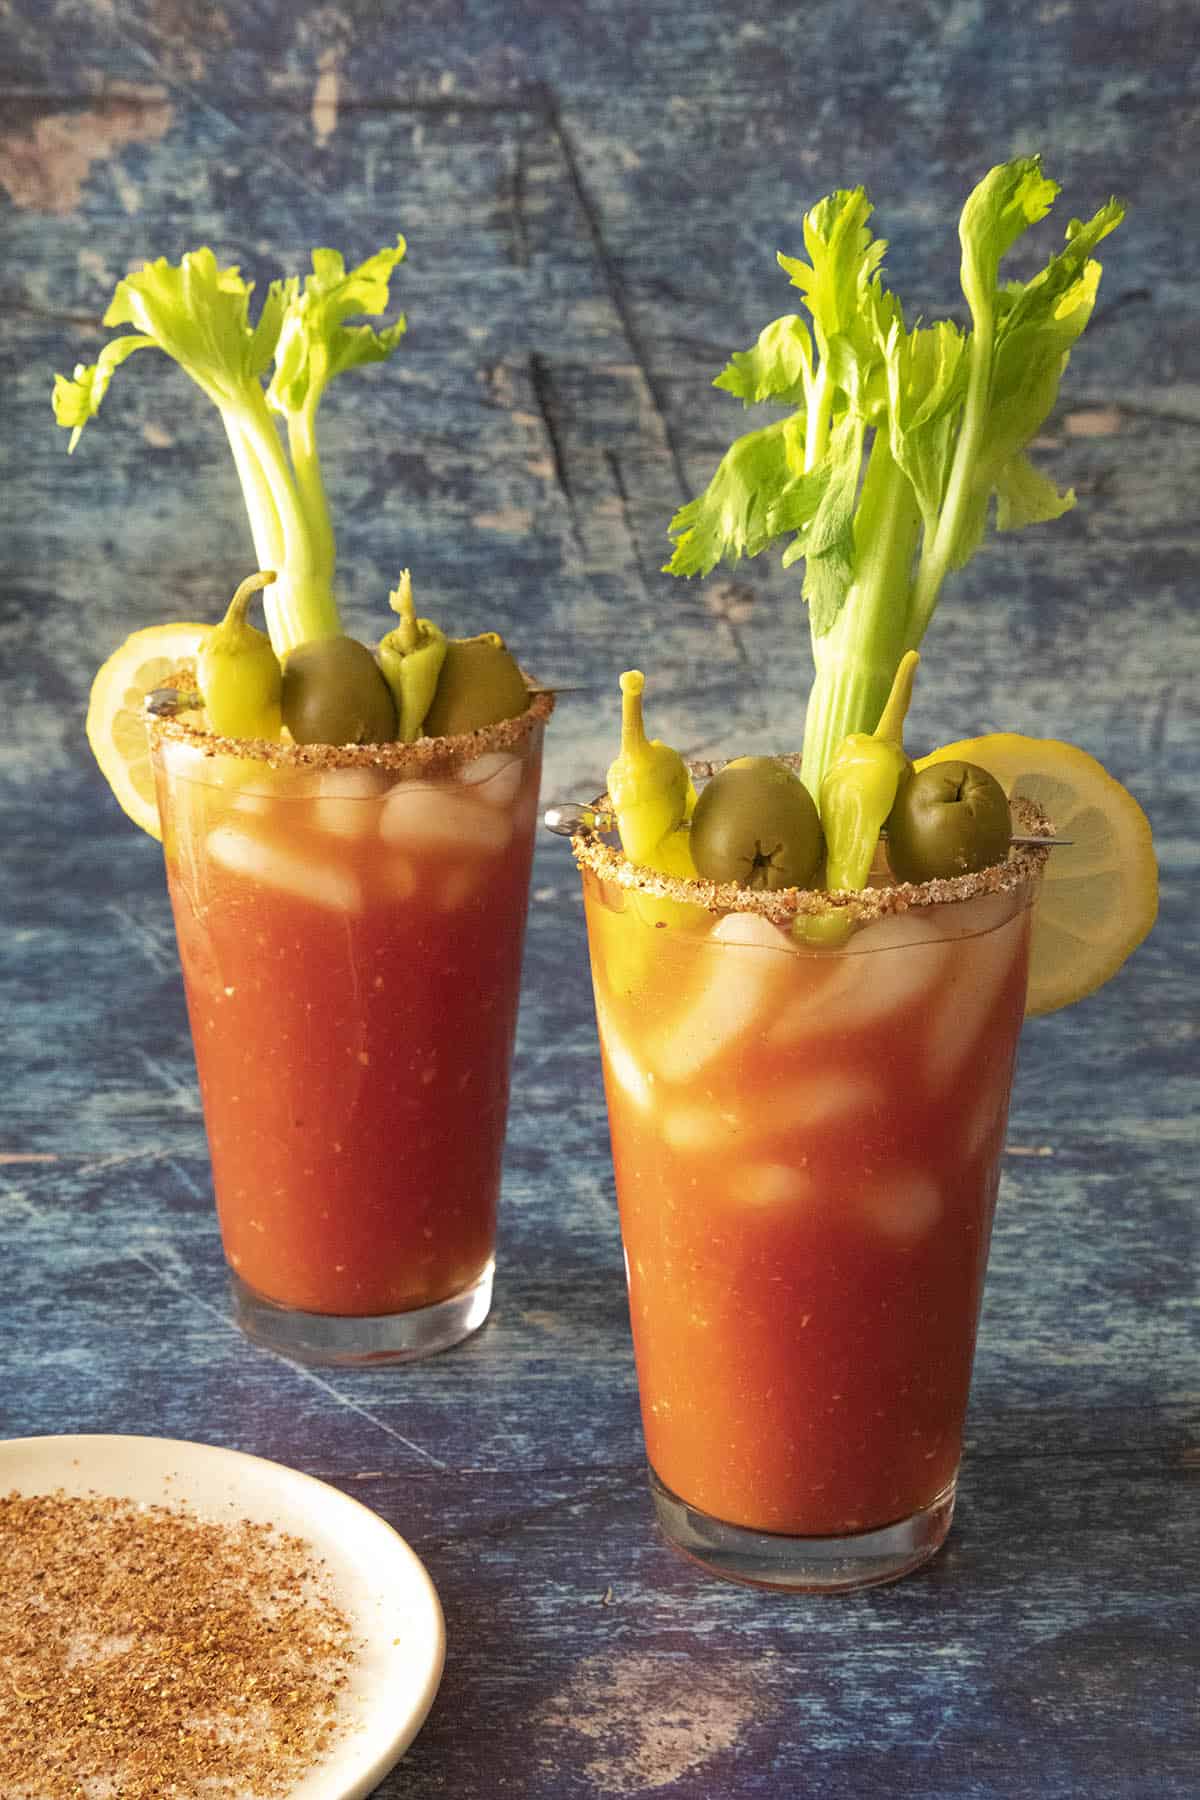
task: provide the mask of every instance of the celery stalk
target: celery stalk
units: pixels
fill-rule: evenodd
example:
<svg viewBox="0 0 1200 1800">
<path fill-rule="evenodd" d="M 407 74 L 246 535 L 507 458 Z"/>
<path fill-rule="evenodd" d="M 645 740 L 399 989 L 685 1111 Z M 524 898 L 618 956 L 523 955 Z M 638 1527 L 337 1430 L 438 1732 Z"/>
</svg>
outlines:
<svg viewBox="0 0 1200 1800">
<path fill-rule="evenodd" d="M 868 464 L 859 511 L 863 524 L 864 550 L 839 615 L 829 630 L 812 638 L 815 672 L 805 716 L 801 775 L 814 797 L 820 794 L 820 778 L 841 743 L 851 730 L 876 728 L 902 655 L 917 645 L 909 639 L 908 574 L 921 520 L 910 486 L 895 463 L 885 436 L 877 433 Z M 846 726 L 846 719 L 869 721 L 869 726 Z"/>
<path fill-rule="evenodd" d="M 107 326 L 134 325 L 136 334 L 110 339 L 93 366 L 77 365 L 72 377 L 56 376 L 53 401 L 58 424 L 71 430 L 70 451 L 100 406 L 115 371 L 136 350 L 155 346 L 173 359 L 219 408 L 240 482 L 258 565 L 279 575 L 263 599 L 272 645 L 281 660 L 300 644 L 337 635 L 341 624 L 334 590 L 335 540 L 318 454 L 315 415 L 325 389 L 335 374 L 389 357 L 406 328 L 403 317 L 381 330 L 347 323 L 353 316 L 381 314 L 389 304 L 389 276 L 406 251 L 402 237 L 348 272 L 339 251 L 314 249 L 311 275 L 272 283 L 255 325 L 248 318 L 252 289 L 235 268 L 221 268 L 207 247 L 190 252 L 175 266 L 160 258 L 119 282 L 103 320 Z M 274 375 L 264 389 L 263 377 L 274 360 Z M 286 448 L 275 418 L 286 423 Z"/>
<path fill-rule="evenodd" d="M 994 510 L 995 529 L 1008 530 L 1056 518 L 1075 503 L 1030 464 L 1025 450 L 1052 408 L 1070 350 L 1091 317 L 1101 270 L 1090 253 L 1120 222 L 1124 208 L 1112 199 L 1085 224 L 1070 221 L 1064 248 L 1027 282 L 1000 282 L 1000 261 L 1026 229 L 1048 212 L 1059 191 L 1032 156 L 994 167 L 968 196 L 959 222 L 962 284 L 973 322 L 967 335 L 949 320 L 906 327 L 900 302 L 883 284 L 879 266 L 887 246 L 867 229 L 872 209 L 862 189 L 832 193 L 805 216 L 803 234 L 810 261 L 778 256 L 812 315 L 812 336 L 793 314 L 771 322 L 748 351 L 736 353 L 714 383 L 751 406 L 770 401 L 793 409 L 789 417 L 740 436 L 723 458 L 704 492 L 679 510 L 669 526 L 675 548 L 666 570 L 677 575 L 707 574 L 719 562 L 756 554 L 789 534 L 783 565 L 803 559 L 815 674 L 804 730 L 802 777 L 815 796 L 829 761 L 844 736 L 875 729 L 902 654 L 920 646 L 948 576 L 975 554 Z"/>
</svg>

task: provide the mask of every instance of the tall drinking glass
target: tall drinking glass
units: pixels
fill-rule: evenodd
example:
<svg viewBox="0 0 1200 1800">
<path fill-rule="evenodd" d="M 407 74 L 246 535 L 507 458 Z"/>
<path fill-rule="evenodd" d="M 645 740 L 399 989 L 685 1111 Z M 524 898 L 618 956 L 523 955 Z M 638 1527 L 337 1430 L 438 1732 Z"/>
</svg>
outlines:
<svg viewBox="0 0 1200 1800">
<path fill-rule="evenodd" d="M 496 1217 L 544 728 L 553 700 L 539 694 L 524 715 L 464 738 L 336 749 L 216 739 L 176 719 L 155 721 L 151 734 L 166 865 L 199 1078 L 219 1220 L 238 1321 L 249 1336 L 292 1357 L 315 1362 L 405 1361 L 446 1348 L 481 1326 L 491 1305 Z"/>
<path fill-rule="evenodd" d="M 997 869 L 920 888 L 868 889 L 854 930 L 837 949 L 808 948 L 787 929 L 793 906 L 820 906 L 819 896 L 742 895 L 752 911 L 724 911 L 731 892 L 639 872 L 599 837 L 577 835 L 645 1440 L 656 1514 L 668 1541 L 715 1573 L 776 1588 L 841 1590 L 894 1579 L 932 1556 L 949 1530 L 1018 1034 L 1024 1014 L 1031 906 L 1045 850 L 1015 850 Z M 685 924 L 664 916 L 663 895 L 702 906 Z"/>
</svg>

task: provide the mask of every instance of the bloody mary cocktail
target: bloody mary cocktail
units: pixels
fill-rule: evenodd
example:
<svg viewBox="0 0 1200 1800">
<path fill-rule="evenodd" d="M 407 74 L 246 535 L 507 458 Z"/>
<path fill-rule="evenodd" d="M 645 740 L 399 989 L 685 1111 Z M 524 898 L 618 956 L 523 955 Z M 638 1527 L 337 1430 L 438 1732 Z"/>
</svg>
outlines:
<svg viewBox="0 0 1200 1800">
<path fill-rule="evenodd" d="M 1013 851 L 1004 868 L 922 889 L 867 891 L 858 928 L 838 949 L 809 948 L 774 920 L 788 896 L 750 895 L 761 911 L 711 911 L 697 926 L 662 919 L 659 881 L 595 838 L 578 838 L 646 1447 L 660 1521 L 672 1542 L 720 1572 L 773 1585 L 822 1588 L 890 1579 L 933 1554 L 949 1526 L 1018 1032 L 1024 1018 L 1030 913 L 1042 851 Z"/>
<path fill-rule="evenodd" d="M 800 562 L 814 669 L 799 758 L 740 754 L 701 772 L 644 726 L 641 670 L 623 671 L 621 737 L 601 801 L 547 823 L 577 827 L 646 1438 L 660 1520 L 672 1542 L 724 1574 L 779 1586 L 832 1588 L 890 1579 L 930 1556 L 948 1529 L 1016 1040 L 1023 1014 L 1068 1004 L 1106 981 L 1154 922 L 1156 879 L 1148 825 L 1132 797 L 1075 747 L 998 732 L 939 746 L 914 763 L 903 741 L 921 647 L 948 578 L 970 560 L 989 532 L 1050 523 L 1076 503 L 1026 454 L 1051 410 L 1070 350 L 1091 317 L 1102 269 L 1093 253 L 1124 217 L 1116 198 L 1067 226 L 1065 245 L 1025 282 L 1001 272 L 1005 256 L 1052 207 L 1060 189 L 1031 155 L 993 166 L 966 196 L 957 231 L 968 325 L 904 305 L 889 285 L 865 189 L 836 188 L 803 214 L 802 254 L 776 253 L 800 300 L 729 357 L 712 384 L 768 418 L 736 432 L 704 487 L 670 518 L 671 575 L 701 578 L 779 545 L 785 570 Z M 1020 798 L 1041 801 L 1061 835 L 1048 883 L 1061 898 L 1039 909 L 1032 961 L 1030 916 L 1047 847 L 1024 842 L 1035 821 L 1013 824 Z"/>
<path fill-rule="evenodd" d="M 444 1348 L 481 1324 L 491 1302 L 494 1237 L 544 722 L 552 702 L 538 696 L 527 713 L 471 737 L 345 748 L 236 744 L 166 722 L 153 729 L 167 873 L 186 988 L 224 1249 L 233 1274 L 239 1321 L 255 1338 L 314 1361 L 401 1358 Z"/>
</svg>

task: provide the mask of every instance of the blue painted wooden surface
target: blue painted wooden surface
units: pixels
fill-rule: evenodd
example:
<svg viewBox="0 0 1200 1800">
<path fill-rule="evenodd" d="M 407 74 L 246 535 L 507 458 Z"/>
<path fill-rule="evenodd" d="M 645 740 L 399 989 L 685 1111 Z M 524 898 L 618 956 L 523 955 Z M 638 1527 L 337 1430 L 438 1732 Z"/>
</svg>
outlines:
<svg viewBox="0 0 1200 1800">
<path fill-rule="evenodd" d="M 0 1034 L 0 1200 L 5 1252 L 0 1432 L 139 1431 L 203 1438 L 278 1458 L 339 1483 L 393 1520 L 427 1562 L 446 1605 L 451 1649 L 440 1701 L 382 1796 L 845 1797 L 1182 1796 L 1196 1793 L 1197 1400 L 1195 1175 L 1197 507 L 1200 478 L 1196 15 L 1193 3 L 814 3 L 789 10 L 716 0 L 396 6 L 12 0 L 0 23 L 4 552 L 0 577 L 3 1030 Z M 709 1582 L 662 1547 L 649 1521 L 579 902 L 566 849 L 547 839 L 536 866 L 494 1319 L 470 1346 L 407 1372 L 308 1373 L 249 1347 L 230 1325 L 159 851 L 124 823 L 89 759 L 80 720 L 93 668 L 126 632 L 166 617 L 214 617 L 247 566 L 240 502 L 216 417 L 167 367 L 122 377 L 71 465 L 47 411 L 50 374 L 94 353 L 103 303 L 127 266 L 205 241 L 265 279 L 324 241 L 363 255 L 403 229 L 411 252 L 398 284 L 411 334 L 392 367 L 328 402 L 325 433 L 350 627 L 375 636 L 385 586 L 404 562 L 457 631 L 498 626 L 545 677 L 594 681 L 603 693 L 563 703 L 547 751 L 546 798 L 593 789 L 612 749 L 614 674 L 635 659 L 654 671 L 654 729 L 696 753 L 794 744 L 810 665 L 793 581 L 772 562 L 685 586 L 660 575 L 669 513 L 703 481 L 738 414 L 707 382 L 789 300 L 773 251 L 797 248 L 800 212 L 829 187 L 867 182 L 897 288 L 930 313 L 956 307 L 956 208 L 988 163 L 1038 147 L 1081 215 L 1117 190 L 1132 212 L 1108 250 L 1101 312 L 1075 358 L 1038 457 L 1081 501 L 1060 524 L 991 545 L 956 583 L 927 642 L 918 732 L 930 742 L 1000 726 L 1072 739 L 1099 754 L 1146 802 L 1163 862 L 1163 914 L 1151 940 L 1103 994 L 1026 1029 L 976 1373 L 961 1508 L 947 1551 L 920 1577 L 855 1599 L 785 1601 Z"/>
</svg>

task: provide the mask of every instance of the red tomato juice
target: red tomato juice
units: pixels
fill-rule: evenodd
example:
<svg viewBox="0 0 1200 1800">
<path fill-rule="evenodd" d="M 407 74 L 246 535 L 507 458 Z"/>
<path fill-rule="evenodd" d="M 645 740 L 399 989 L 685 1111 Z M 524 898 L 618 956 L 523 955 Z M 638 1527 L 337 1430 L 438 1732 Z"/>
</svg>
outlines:
<svg viewBox="0 0 1200 1800">
<path fill-rule="evenodd" d="M 869 1531 L 917 1514 L 952 1486 L 957 1470 L 1016 1046 L 1024 1008 L 1029 928 L 1028 891 L 988 895 L 865 926 L 842 952 L 799 952 L 766 920 L 743 914 L 695 932 L 647 927 L 629 894 L 584 869 L 584 886 L 647 1457 L 662 1484 L 691 1507 L 750 1530 L 817 1538 Z"/>
<path fill-rule="evenodd" d="M 341 780 L 274 770 L 267 795 L 200 767 L 201 780 L 165 774 L 165 852 L 224 1246 L 229 1265 L 252 1290 L 283 1307 L 346 1316 L 394 1314 L 433 1305 L 470 1287 L 492 1258 L 540 763 L 540 732 L 517 755 L 498 759 L 490 781 L 391 782 L 371 771 L 340 772 Z"/>
</svg>

